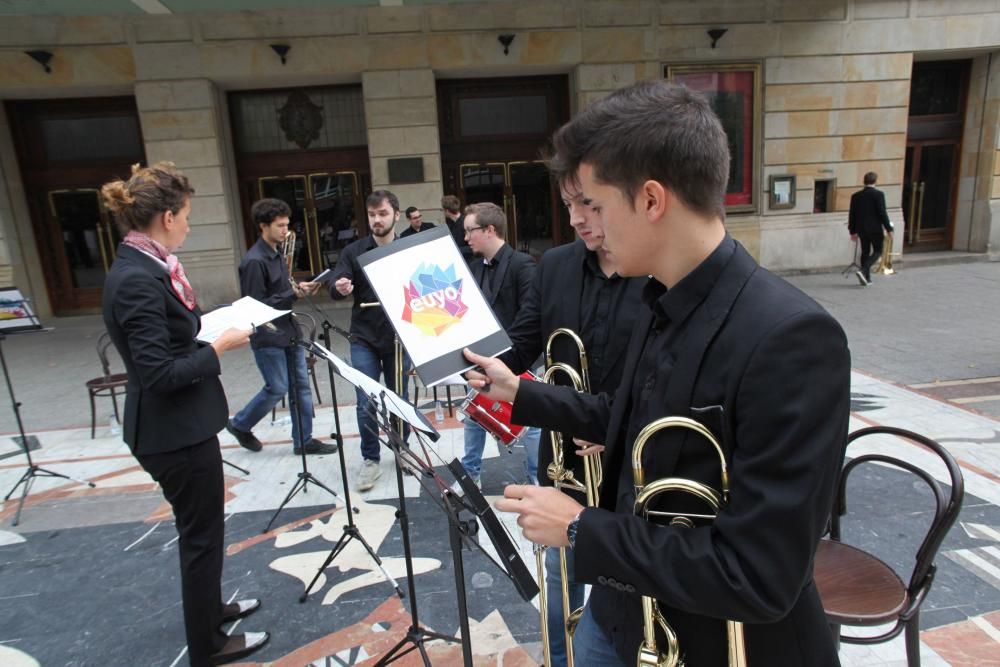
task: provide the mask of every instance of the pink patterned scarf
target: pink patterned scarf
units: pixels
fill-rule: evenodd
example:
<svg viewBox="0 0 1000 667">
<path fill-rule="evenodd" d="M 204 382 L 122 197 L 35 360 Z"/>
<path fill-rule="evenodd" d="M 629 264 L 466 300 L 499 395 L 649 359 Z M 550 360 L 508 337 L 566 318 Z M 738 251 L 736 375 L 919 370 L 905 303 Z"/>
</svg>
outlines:
<svg viewBox="0 0 1000 667">
<path fill-rule="evenodd" d="M 193 289 L 186 277 L 183 267 L 177 257 L 171 253 L 161 244 L 142 232 L 131 230 L 121 242 L 125 245 L 130 246 L 160 259 L 166 263 L 174 291 L 188 309 L 193 311 L 197 304 L 196 297 Z"/>
</svg>

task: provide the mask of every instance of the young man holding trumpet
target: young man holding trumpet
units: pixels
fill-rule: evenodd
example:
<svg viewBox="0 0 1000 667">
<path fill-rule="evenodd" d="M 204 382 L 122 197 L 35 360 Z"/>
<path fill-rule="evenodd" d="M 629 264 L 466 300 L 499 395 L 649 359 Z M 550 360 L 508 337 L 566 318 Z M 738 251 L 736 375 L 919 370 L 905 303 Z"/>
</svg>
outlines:
<svg viewBox="0 0 1000 667">
<path fill-rule="evenodd" d="M 597 667 L 634 664 L 640 647 L 650 649 L 643 622 L 652 599 L 676 635 L 679 652 L 690 666 L 731 665 L 726 635 L 737 625 L 747 664 L 820 667 L 839 662 L 812 575 L 812 558 L 827 521 L 848 431 L 850 358 L 844 333 L 834 319 L 806 295 L 763 269 L 726 233 L 724 200 L 729 178 L 728 143 L 720 122 L 702 95 L 664 81 L 638 83 L 591 105 L 556 133 L 551 168 L 558 181 L 574 176 L 604 228 L 604 244 L 621 276 L 652 275 L 628 349 L 621 382 L 614 395 L 595 396 L 518 379 L 500 361 L 466 353 L 484 372 L 469 372 L 471 386 L 513 403 L 514 422 L 571 432 L 606 446 L 599 506 L 586 508 L 554 488 L 508 485 L 496 509 L 518 513 L 518 522 L 528 540 L 550 546 L 572 546 L 577 580 L 594 586 L 573 641 L 577 664 Z M 634 513 L 637 497 L 655 480 L 670 477 L 722 489 L 714 520 L 679 521 L 659 526 Z M 685 418 L 721 442 L 718 452 L 689 429 L 672 428 L 654 433 L 632 467 L 633 445 L 647 424 L 667 416 Z M 655 510 L 688 516 L 696 504 L 693 497 L 656 498 Z M 720 454 L 728 467 L 728 483 L 721 482 Z"/>
<path fill-rule="evenodd" d="M 265 383 L 261 389 L 227 424 L 226 429 L 245 448 L 255 452 L 262 450 L 262 444 L 251 431 L 288 392 L 290 379 L 295 382 L 299 404 L 297 409 L 291 410 L 293 453 L 299 456 L 303 447 L 306 454 L 329 454 L 337 451 L 337 445 L 324 443 L 314 438 L 312 432 L 312 397 L 304 349 L 299 346 L 292 346 L 292 340 L 301 336 L 290 313 L 260 328 L 251 337 L 254 358 Z M 241 293 L 279 310 L 291 309 L 297 299 L 318 289 L 319 283 L 291 280 L 288 263 L 278 247 L 288 241 L 291 210 L 284 200 L 266 198 L 255 202 L 251 209 L 251 216 L 261 236 L 247 253 L 239 267 Z"/>
</svg>

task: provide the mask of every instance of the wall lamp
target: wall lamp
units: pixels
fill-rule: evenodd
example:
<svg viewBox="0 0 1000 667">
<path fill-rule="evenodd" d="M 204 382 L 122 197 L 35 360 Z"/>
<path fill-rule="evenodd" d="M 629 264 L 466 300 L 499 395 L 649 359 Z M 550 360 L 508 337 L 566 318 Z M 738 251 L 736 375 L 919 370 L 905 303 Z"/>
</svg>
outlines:
<svg viewBox="0 0 1000 667">
<path fill-rule="evenodd" d="M 509 48 L 514 39 L 516 35 L 514 34 L 502 34 L 497 36 L 498 41 L 503 45 L 504 49 L 504 55 L 509 55 Z"/>
<path fill-rule="evenodd" d="M 290 46 L 286 44 L 270 44 L 270 48 L 279 56 L 282 65 L 286 65 L 286 56 L 290 49 Z"/>
<path fill-rule="evenodd" d="M 40 64 L 44 69 L 46 73 L 51 73 L 51 68 L 49 64 L 54 55 L 50 52 L 41 50 L 33 50 L 29 51 L 25 51 L 24 53 Z"/>
<path fill-rule="evenodd" d="M 711 48 L 715 49 L 717 43 L 728 30 L 727 28 L 714 28 L 708 30 L 707 33 L 712 40 L 711 44 Z"/>
</svg>

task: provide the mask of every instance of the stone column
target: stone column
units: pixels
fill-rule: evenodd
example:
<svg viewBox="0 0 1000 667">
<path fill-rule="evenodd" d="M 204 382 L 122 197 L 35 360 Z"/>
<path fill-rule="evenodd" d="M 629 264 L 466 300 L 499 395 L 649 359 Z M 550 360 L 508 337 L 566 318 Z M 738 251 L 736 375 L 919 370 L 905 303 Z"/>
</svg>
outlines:
<svg viewBox="0 0 1000 667">
<path fill-rule="evenodd" d="M 960 182 L 958 210 L 953 248 L 977 252 L 1000 253 L 1000 51 L 974 60 L 971 74 L 970 91 L 967 106 L 965 140 L 963 144 L 962 178 Z M 969 205 L 971 208 L 971 219 L 967 218 Z"/>
<path fill-rule="evenodd" d="M 389 189 L 399 197 L 401 210 L 413 205 L 432 214 L 424 217 L 440 222 L 444 221 L 440 208 L 440 200 L 443 194 L 436 98 L 435 78 L 432 69 L 414 69 L 364 72 L 362 76 L 363 93 L 373 189 Z M 388 159 L 398 157 L 421 157 L 423 162 L 424 178 L 421 183 L 389 184 Z M 406 221 L 402 215 L 397 229 L 403 229 Z"/>
<path fill-rule="evenodd" d="M 202 309 L 220 303 L 228 303 L 238 298 L 237 260 L 240 255 L 236 249 L 235 206 L 224 187 L 227 179 L 226 151 L 222 129 L 220 99 L 212 82 L 204 79 L 144 81 L 136 83 L 135 95 L 140 117 L 148 162 L 171 161 L 187 175 L 196 191 L 192 200 L 191 231 L 182 249 L 177 253 L 197 293 Z"/>
</svg>

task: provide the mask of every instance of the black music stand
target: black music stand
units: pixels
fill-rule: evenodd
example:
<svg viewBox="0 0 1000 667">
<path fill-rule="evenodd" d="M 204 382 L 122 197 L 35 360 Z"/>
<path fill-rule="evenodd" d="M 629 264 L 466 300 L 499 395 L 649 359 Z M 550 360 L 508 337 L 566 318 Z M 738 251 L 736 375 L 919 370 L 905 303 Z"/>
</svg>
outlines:
<svg viewBox="0 0 1000 667">
<path fill-rule="evenodd" d="M 42 325 L 32 311 L 28 303 L 15 288 L 2 288 L 0 292 L 0 309 L 10 312 L 15 311 L 15 317 L 8 318 L 0 329 L 0 362 L 18 427 L 19 437 L 14 438 L 22 448 L 27 460 L 28 468 L 4 498 L 5 503 L 10 498 L 19 486 L 24 485 L 12 525 L 17 527 L 24 503 L 35 477 L 51 477 L 62 478 L 92 487 L 97 486 L 92 482 L 79 479 L 38 466 L 33 461 L 30 452 L 32 448 L 28 437 L 25 433 L 20 413 L 21 403 L 16 400 L 9 372 L 3 351 L 2 343 L 8 335 L 37 332 L 43 330 Z M 37 440 L 32 436 L 33 442 Z"/>
<path fill-rule="evenodd" d="M 406 635 L 376 663 L 376 667 L 392 663 L 415 650 L 419 651 L 424 664 L 431 665 L 424 644 L 435 639 L 462 643 L 463 666 L 472 667 L 472 654 L 463 559 L 462 555 L 463 545 L 479 549 L 512 581 L 524 600 L 529 601 L 538 593 L 538 587 L 519 555 L 516 548 L 487 502 L 456 458 L 448 466 L 464 491 L 463 497 L 453 493 L 449 484 L 438 475 L 429 461 L 423 460 L 407 446 L 400 433 L 399 417 L 389 418 L 387 391 L 378 398 L 372 395 L 368 405 L 386 434 L 383 443 L 394 453 L 400 509 L 398 513 L 403 542 L 410 599 L 411 625 Z M 450 544 L 453 560 L 460 631 L 460 639 L 427 630 L 419 624 L 417 603 L 403 482 L 404 468 L 406 474 L 413 475 L 448 517 Z M 476 518 L 463 518 L 463 511 L 479 518 L 502 558 L 501 563 L 494 560 L 473 537 L 478 533 Z M 411 422 L 419 440 L 423 426 Z M 382 407 L 381 416 L 376 407 L 380 399 Z M 392 401 L 404 401 L 392 393 Z"/>
<path fill-rule="evenodd" d="M 398 596 L 402 599 L 405 595 L 398 583 L 384 568 L 381 560 L 360 531 L 352 516 L 360 511 L 354 507 L 351 500 L 339 413 L 333 364 L 326 360 L 331 390 L 335 427 L 336 431 L 330 435 L 337 443 L 348 524 L 344 524 L 341 536 L 299 598 L 300 603 L 305 602 L 312 588 L 323 572 L 353 539 L 358 540 L 370 556 L 385 579 L 392 584 Z M 323 320 L 323 336 L 327 351 L 331 346 L 331 329 L 350 340 L 350 334 L 332 324 L 324 315 Z M 310 343 L 307 350 L 315 356 L 325 360 L 322 354 Z M 321 311 L 310 301 L 308 302 L 322 315 Z"/>
<path fill-rule="evenodd" d="M 298 436 L 299 442 L 295 443 L 293 437 L 293 446 L 297 443 L 300 451 L 302 469 L 297 475 L 296 482 L 277 509 L 262 532 L 267 533 L 278 516 L 283 509 L 299 491 L 307 494 L 310 483 L 326 491 L 338 499 L 339 495 L 316 478 L 308 469 L 305 446 L 301 424 L 301 404 L 299 398 L 299 390 L 293 360 L 288 360 L 289 393 L 290 411 L 294 410 L 298 424 Z M 300 340 L 293 338 L 291 342 L 291 349 L 300 346 L 304 346 Z M 338 449 L 343 457 L 342 445 Z"/>
<path fill-rule="evenodd" d="M 841 275 L 847 279 L 851 273 L 852 274 L 862 270 L 860 264 L 858 263 L 859 257 L 859 241 L 857 237 L 854 238 L 854 250 L 852 256 L 852 262 L 841 271 Z"/>
</svg>

